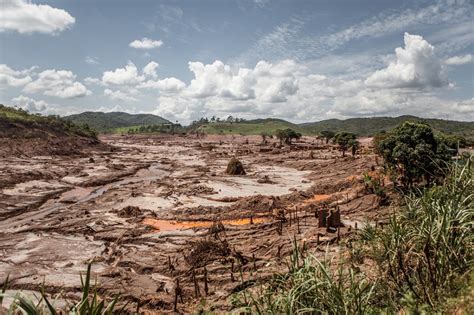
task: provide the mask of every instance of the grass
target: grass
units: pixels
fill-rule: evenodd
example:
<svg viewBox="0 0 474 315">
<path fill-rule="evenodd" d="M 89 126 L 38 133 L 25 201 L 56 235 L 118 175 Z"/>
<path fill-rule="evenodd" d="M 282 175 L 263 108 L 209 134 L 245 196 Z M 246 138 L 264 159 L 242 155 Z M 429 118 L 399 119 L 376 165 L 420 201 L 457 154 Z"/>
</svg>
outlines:
<svg viewBox="0 0 474 315">
<path fill-rule="evenodd" d="M 13 132 L 16 136 L 33 137 L 38 135 L 36 131 L 40 130 L 44 132 L 48 132 L 86 137 L 97 138 L 97 132 L 89 127 L 87 124 L 79 125 L 63 119 L 58 116 L 43 116 L 39 114 L 33 114 L 21 109 L 5 106 L 0 104 L 0 123 L 6 125 L 5 130 L 0 130 L 5 132 Z"/>
<path fill-rule="evenodd" d="M 285 121 L 275 120 L 269 120 L 271 121 L 266 121 L 254 123 L 250 122 L 236 123 L 231 123 L 223 122 L 207 124 L 200 127 L 199 130 L 208 134 L 218 134 L 227 135 L 231 134 L 252 135 L 259 135 L 263 133 L 275 134 L 276 130 L 290 128 L 298 132 L 303 132 L 304 130 L 297 125 Z M 305 134 L 312 134 L 309 132 L 305 132 Z"/>
<path fill-rule="evenodd" d="M 19 313 L 31 315 L 44 315 L 49 314 L 53 315 L 60 314 L 67 312 L 71 315 L 110 315 L 123 313 L 127 303 L 120 308 L 116 307 L 119 300 L 118 295 L 109 302 L 99 297 L 97 285 L 91 286 L 91 264 L 89 264 L 84 278 L 81 274 L 81 280 L 82 296 L 81 300 L 76 303 L 71 303 L 67 301 L 70 306 L 65 309 L 57 309 L 49 299 L 46 294 L 43 288 L 37 288 L 41 293 L 41 297 L 36 299 L 36 301 L 18 293 L 12 296 L 5 293 L 8 285 L 8 276 L 4 283 L 2 291 L 0 295 L 0 307 L 2 304 L 4 297 L 14 298 L 8 310 L 8 314 L 15 314 Z"/>
<path fill-rule="evenodd" d="M 245 312 L 264 314 L 433 314 L 456 310 L 463 314 L 468 314 L 473 303 L 474 224 L 474 195 L 473 164 L 470 160 L 458 164 L 452 165 L 444 183 L 417 191 L 405 196 L 406 202 L 405 207 L 392 215 L 388 223 L 382 228 L 368 225 L 350 242 L 352 250 L 349 260 L 320 261 L 313 257 L 306 257 L 301 265 L 301 258 L 293 258 L 288 273 L 274 275 L 272 279 L 257 287 L 249 289 L 235 298 L 236 306 Z M 296 246 L 294 252 L 300 251 Z"/>
</svg>

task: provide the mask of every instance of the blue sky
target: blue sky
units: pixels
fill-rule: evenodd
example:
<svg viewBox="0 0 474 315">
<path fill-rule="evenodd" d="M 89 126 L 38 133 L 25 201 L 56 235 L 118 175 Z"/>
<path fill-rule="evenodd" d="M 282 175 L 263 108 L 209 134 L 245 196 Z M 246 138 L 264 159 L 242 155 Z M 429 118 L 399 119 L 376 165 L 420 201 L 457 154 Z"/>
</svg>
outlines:
<svg viewBox="0 0 474 315">
<path fill-rule="evenodd" d="M 277 117 L 297 122 L 365 116 L 395 116 L 404 114 L 474 121 L 473 82 L 474 25 L 472 1 L 353 1 L 302 1 L 243 0 L 229 1 L 111 1 L 48 1 L 0 0 L 0 102 L 47 114 L 64 115 L 88 110 L 140 112 L 153 113 L 185 123 L 202 116 Z"/>
</svg>

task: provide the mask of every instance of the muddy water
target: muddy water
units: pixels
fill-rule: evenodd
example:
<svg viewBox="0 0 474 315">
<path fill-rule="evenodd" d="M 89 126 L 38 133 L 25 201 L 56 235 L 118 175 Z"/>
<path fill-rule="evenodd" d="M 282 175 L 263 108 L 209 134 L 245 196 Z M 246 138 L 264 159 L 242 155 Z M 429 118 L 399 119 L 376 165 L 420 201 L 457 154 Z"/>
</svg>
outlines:
<svg viewBox="0 0 474 315">
<path fill-rule="evenodd" d="M 195 228 L 207 228 L 211 227 L 215 223 L 212 221 L 183 221 L 161 220 L 148 218 L 143 221 L 143 224 L 155 228 L 161 232 L 170 231 L 181 230 Z M 227 220 L 221 221 L 222 224 L 227 225 L 239 226 L 243 225 L 263 223 L 268 222 L 269 218 L 260 217 L 258 218 L 252 218 L 254 219 L 247 218 L 232 220 Z"/>
</svg>

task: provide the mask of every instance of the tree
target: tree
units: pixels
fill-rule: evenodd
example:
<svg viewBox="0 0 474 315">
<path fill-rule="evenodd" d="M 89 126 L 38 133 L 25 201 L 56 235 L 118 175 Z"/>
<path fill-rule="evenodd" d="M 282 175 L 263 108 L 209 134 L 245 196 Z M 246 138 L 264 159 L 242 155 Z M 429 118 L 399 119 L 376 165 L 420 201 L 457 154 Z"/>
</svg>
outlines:
<svg viewBox="0 0 474 315">
<path fill-rule="evenodd" d="M 354 139 L 353 139 L 349 141 L 349 146 L 351 149 L 352 156 L 356 156 L 355 155 L 357 151 L 360 147 L 360 142 L 358 140 Z"/>
<path fill-rule="evenodd" d="M 408 188 L 412 186 L 414 182 L 420 181 L 424 178 L 429 185 L 433 177 L 442 176 L 443 172 L 442 170 L 455 152 L 455 150 L 450 150 L 449 145 L 454 145 L 445 142 L 442 137 L 436 137 L 429 125 L 421 123 L 405 122 L 387 134 L 386 138 L 379 141 L 377 151 L 384 158 L 385 166 L 388 170 L 396 173 L 400 178 L 403 185 Z"/>
<path fill-rule="evenodd" d="M 342 156 L 344 157 L 345 156 L 345 152 L 351 147 L 352 140 L 356 140 L 356 135 L 352 133 L 344 132 L 339 132 L 334 136 L 333 140 L 339 147 L 342 152 Z"/>
<path fill-rule="evenodd" d="M 332 131 L 324 130 L 326 131 L 321 131 L 320 134 L 326 141 L 326 144 L 328 144 L 329 140 L 331 140 L 335 135 L 336 134 Z"/>
<path fill-rule="evenodd" d="M 302 137 L 302 134 L 295 131 L 293 129 L 287 128 L 288 129 L 280 130 L 282 129 L 277 130 L 275 136 L 279 139 L 280 143 L 280 145 L 284 143 L 289 145 L 293 139 L 298 139 Z"/>
<path fill-rule="evenodd" d="M 262 138 L 262 144 L 265 145 L 267 144 L 267 138 L 271 138 L 273 136 L 269 133 L 264 131 L 262 132 L 260 133 L 262 134 L 260 134 Z"/>
</svg>

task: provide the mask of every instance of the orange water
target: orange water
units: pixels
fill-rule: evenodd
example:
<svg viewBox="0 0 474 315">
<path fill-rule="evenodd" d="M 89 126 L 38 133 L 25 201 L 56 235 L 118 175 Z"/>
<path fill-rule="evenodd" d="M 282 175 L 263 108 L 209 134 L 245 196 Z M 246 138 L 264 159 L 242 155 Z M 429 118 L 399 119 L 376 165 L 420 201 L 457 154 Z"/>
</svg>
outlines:
<svg viewBox="0 0 474 315">
<path fill-rule="evenodd" d="M 143 222 L 144 225 L 150 226 L 158 230 L 163 231 L 169 231 L 185 229 L 198 228 L 207 228 L 213 225 L 214 222 L 210 221 L 183 221 L 161 220 L 149 218 L 145 218 Z M 225 225 L 245 225 L 250 224 L 250 218 L 242 218 L 244 219 L 228 220 L 220 221 Z M 253 223 L 260 223 L 265 222 L 269 219 L 260 217 L 261 218 L 253 218 Z"/>
</svg>

